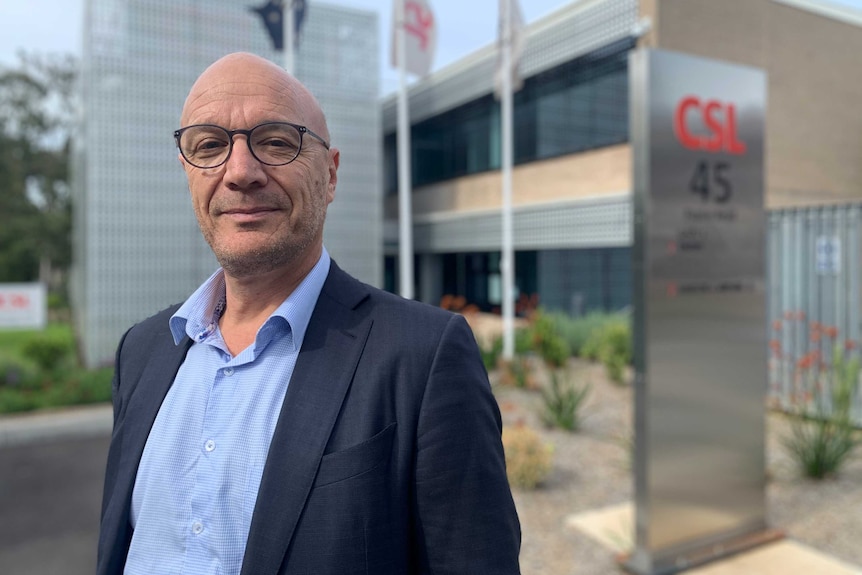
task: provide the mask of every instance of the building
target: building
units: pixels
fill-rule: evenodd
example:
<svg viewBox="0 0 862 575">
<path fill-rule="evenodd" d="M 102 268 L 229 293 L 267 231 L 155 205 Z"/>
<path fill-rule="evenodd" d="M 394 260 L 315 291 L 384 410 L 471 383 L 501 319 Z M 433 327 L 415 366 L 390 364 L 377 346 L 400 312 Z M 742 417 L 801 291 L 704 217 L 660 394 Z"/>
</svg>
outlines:
<svg viewBox="0 0 862 575">
<path fill-rule="evenodd" d="M 524 82 L 514 101 L 513 217 L 517 292 L 537 296 L 541 306 L 577 315 L 592 310 L 616 310 L 630 305 L 632 154 L 628 133 L 629 105 L 628 52 L 639 47 L 665 49 L 762 68 L 768 74 L 766 201 L 769 208 L 845 202 L 862 197 L 862 119 L 855 106 L 862 100 L 862 75 L 855 73 L 862 48 L 862 13 L 819 0 L 579 0 L 529 25 L 520 69 Z M 416 294 L 419 299 L 436 304 L 445 294 L 455 294 L 488 311 L 501 307 L 500 258 L 501 229 L 500 112 L 492 91 L 497 46 L 492 45 L 414 84 L 409 91 L 410 108 Z M 385 255 L 387 288 L 396 290 L 398 237 L 397 220 L 396 97 L 383 101 Z"/>
<path fill-rule="evenodd" d="M 80 90 L 82 109 L 73 162 L 74 225 L 73 238 L 74 262 L 71 283 L 74 318 L 84 362 L 90 367 L 111 362 L 121 334 L 135 322 L 186 298 L 218 265 L 198 230 L 171 133 L 179 126 L 179 114 L 189 88 L 205 67 L 227 52 L 250 51 L 281 63 L 282 55 L 274 51 L 264 25 L 247 3 L 233 0 L 87 0 L 86 5 Z M 327 115 L 333 143 L 342 151 L 338 197 L 329 210 L 324 240 L 329 250 L 344 268 L 370 284 L 382 284 L 382 232 L 378 22 L 374 13 L 312 2 L 307 10 L 296 60 L 296 74 L 318 97 Z"/>
</svg>

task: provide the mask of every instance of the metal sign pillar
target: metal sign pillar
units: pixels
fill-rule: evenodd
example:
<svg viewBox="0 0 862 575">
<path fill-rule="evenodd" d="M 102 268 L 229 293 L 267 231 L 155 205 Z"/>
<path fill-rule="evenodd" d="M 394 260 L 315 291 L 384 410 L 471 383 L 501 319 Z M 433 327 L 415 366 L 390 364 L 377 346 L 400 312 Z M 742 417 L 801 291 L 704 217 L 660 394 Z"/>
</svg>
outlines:
<svg viewBox="0 0 862 575">
<path fill-rule="evenodd" d="M 761 70 L 667 51 L 639 50 L 630 55 L 631 141 L 634 152 L 634 324 L 636 380 L 635 449 L 636 548 L 625 566 L 642 575 L 669 574 L 774 536 L 766 528 L 765 489 L 765 398 L 766 386 L 764 147 L 766 80 Z"/>
</svg>

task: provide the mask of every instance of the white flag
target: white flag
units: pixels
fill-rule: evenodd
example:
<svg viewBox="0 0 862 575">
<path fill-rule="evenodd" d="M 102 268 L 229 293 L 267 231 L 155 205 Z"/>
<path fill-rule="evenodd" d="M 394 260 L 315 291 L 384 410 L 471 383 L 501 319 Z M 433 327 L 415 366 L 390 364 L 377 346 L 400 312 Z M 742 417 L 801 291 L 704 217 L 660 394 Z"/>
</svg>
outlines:
<svg viewBox="0 0 862 575">
<path fill-rule="evenodd" d="M 424 76 L 431 71 L 436 45 L 436 20 L 427 0 L 393 0 L 392 37 L 391 63 L 393 67 L 399 67 L 397 52 L 398 9 L 396 3 L 403 2 L 404 10 L 404 22 L 406 61 L 405 70 L 418 76 Z"/>
<path fill-rule="evenodd" d="M 523 31 L 524 25 L 523 17 L 517 0 L 499 0 L 498 44 L 497 63 L 495 71 L 495 95 L 499 100 L 502 90 L 503 60 L 502 56 L 503 44 L 505 40 L 504 28 L 505 24 L 504 17 L 505 4 L 508 3 L 510 17 L 509 15 L 510 32 L 509 36 L 511 49 L 510 58 L 512 85 L 513 92 L 519 90 L 523 84 L 519 71 L 520 60 L 524 49 L 524 35 Z"/>
</svg>

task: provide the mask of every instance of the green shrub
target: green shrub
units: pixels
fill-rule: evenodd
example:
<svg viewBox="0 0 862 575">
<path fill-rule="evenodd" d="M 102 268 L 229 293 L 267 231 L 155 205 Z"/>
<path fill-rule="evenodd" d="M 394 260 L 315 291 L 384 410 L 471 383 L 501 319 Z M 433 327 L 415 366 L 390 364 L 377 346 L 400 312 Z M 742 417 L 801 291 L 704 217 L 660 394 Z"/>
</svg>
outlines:
<svg viewBox="0 0 862 575">
<path fill-rule="evenodd" d="M 580 413 L 583 403 L 587 396 L 590 389 L 588 384 L 578 385 L 570 380 L 571 373 L 564 370 L 550 370 L 550 387 L 542 390 L 543 400 L 542 420 L 551 427 L 558 427 L 570 431 L 575 431 L 579 429 L 583 418 Z"/>
<path fill-rule="evenodd" d="M 524 489 L 533 489 L 547 477 L 551 470 L 553 450 L 549 444 L 544 443 L 536 432 L 523 424 L 517 424 L 513 426 L 504 426 L 502 433 L 502 438 L 505 454 L 507 476 L 511 486 Z"/>
<path fill-rule="evenodd" d="M 556 312 L 548 314 L 557 332 L 566 342 L 573 356 L 584 357 L 583 349 L 592 334 L 611 321 L 617 321 L 621 318 L 619 314 L 610 314 L 602 312 L 591 312 L 586 315 L 574 318 L 564 313 Z"/>
<path fill-rule="evenodd" d="M 52 310 L 65 309 L 69 307 L 69 303 L 66 297 L 65 293 L 50 292 L 47 297 L 47 302 L 48 308 Z"/>
<path fill-rule="evenodd" d="M 0 330 L 0 413 L 7 413 L 109 401 L 111 397 L 111 381 L 113 372 L 111 368 L 88 370 L 75 367 L 74 338 L 71 327 L 63 323 L 51 323 L 44 331 Z"/>
<path fill-rule="evenodd" d="M 493 339 L 490 344 L 480 343 L 480 351 L 483 363 L 487 371 L 489 372 L 497 367 L 503 348 L 503 336 L 498 336 Z"/>
<path fill-rule="evenodd" d="M 815 479 L 820 479 L 836 474 L 859 443 L 858 433 L 851 418 L 851 410 L 860 371 L 858 358 L 846 359 L 841 346 L 836 344 L 833 355 L 831 368 L 826 371 L 825 376 L 812 386 L 812 405 L 802 406 L 792 424 L 790 434 L 783 438 L 783 443 L 806 476 Z"/>
<path fill-rule="evenodd" d="M 46 333 L 32 336 L 24 343 L 21 349 L 21 354 L 26 358 L 32 361 L 42 369 L 46 371 L 54 371 L 58 366 L 72 358 L 73 349 L 73 345 L 71 340 L 59 334 Z"/>
<path fill-rule="evenodd" d="M 830 418 L 815 419 L 799 418 L 792 423 L 790 434 L 783 439 L 784 444 L 801 469 L 805 476 L 815 479 L 821 479 L 837 473 L 858 442 L 853 427 L 841 424 Z"/>
<path fill-rule="evenodd" d="M 0 387 L 0 413 L 7 413 L 111 401 L 111 383 L 113 371 L 110 367 L 96 370 L 72 370 L 66 373 L 56 371 L 51 378 L 36 379 L 34 384 L 22 388 Z"/>
<path fill-rule="evenodd" d="M 67 380 L 67 384 L 73 387 L 74 391 L 74 402 L 80 404 L 85 404 L 110 401 L 112 396 L 111 391 L 111 386 L 113 375 L 113 368 L 102 368 L 94 370 L 79 370 L 73 373 L 71 377 Z"/>
<path fill-rule="evenodd" d="M 28 393 L 21 390 L 8 388 L 0 388 L 0 414 L 5 413 L 14 413 L 34 410 L 39 408 L 37 399 L 32 393 Z"/>
<path fill-rule="evenodd" d="M 604 329 L 604 343 L 600 350 L 599 359 L 605 366 L 607 372 L 612 381 L 620 384 L 624 383 L 624 369 L 632 362 L 632 342 L 631 331 L 628 323 L 611 323 Z"/>
<path fill-rule="evenodd" d="M 0 351 L 0 387 L 20 388 L 29 387 L 37 379 L 39 372 L 38 366 L 32 361 L 18 355 L 7 352 Z"/>
<path fill-rule="evenodd" d="M 551 367 L 563 367 L 570 355 L 570 351 L 566 342 L 559 333 L 552 318 L 541 310 L 537 310 L 533 315 L 529 328 L 530 344 L 531 350 L 539 356 Z"/>
<path fill-rule="evenodd" d="M 489 344 L 486 342 L 479 342 L 480 352 L 487 371 L 491 371 L 499 366 L 504 344 L 503 335 L 498 335 Z M 515 355 L 524 355 L 532 351 L 531 344 L 531 333 L 529 329 L 525 328 L 519 328 L 514 331 L 514 351 Z"/>
<path fill-rule="evenodd" d="M 517 355 L 522 355 L 530 353 L 533 349 L 532 340 L 532 330 L 528 327 L 523 327 L 515 330 L 514 339 L 514 353 Z"/>
<path fill-rule="evenodd" d="M 617 383 L 624 383 L 625 367 L 631 363 L 633 346 L 629 322 L 618 319 L 607 323 L 599 330 L 595 330 L 583 347 L 584 356 L 592 360 L 597 360 L 602 362 L 610 379 Z"/>
<path fill-rule="evenodd" d="M 515 355 L 511 361 L 499 361 L 498 365 L 500 369 L 500 382 L 504 385 L 513 386 L 520 389 L 531 389 L 536 387 L 535 380 L 528 357 L 520 355 Z"/>
<path fill-rule="evenodd" d="M 584 344 L 581 349 L 581 358 L 591 361 L 599 361 L 600 356 L 603 344 L 604 344 L 604 332 L 605 326 L 603 325 L 593 331 Z"/>
</svg>

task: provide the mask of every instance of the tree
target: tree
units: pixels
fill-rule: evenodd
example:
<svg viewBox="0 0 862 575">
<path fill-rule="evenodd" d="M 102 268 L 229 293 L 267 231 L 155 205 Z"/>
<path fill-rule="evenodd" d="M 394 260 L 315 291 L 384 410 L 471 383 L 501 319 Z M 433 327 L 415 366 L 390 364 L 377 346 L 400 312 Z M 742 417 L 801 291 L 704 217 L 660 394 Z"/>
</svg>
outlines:
<svg viewBox="0 0 862 575">
<path fill-rule="evenodd" d="M 70 142 L 74 119 L 74 84 L 77 74 L 77 59 L 68 55 L 43 55 L 19 53 L 19 64 L 14 67 L 0 67 L 0 282 L 41 280 L 47 284 L 52 293 L 64 296 L 67 272 L 71 262 L 71 203 L 69 179 Z"/>
</svg>

